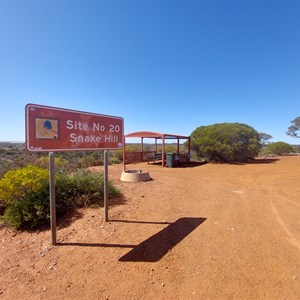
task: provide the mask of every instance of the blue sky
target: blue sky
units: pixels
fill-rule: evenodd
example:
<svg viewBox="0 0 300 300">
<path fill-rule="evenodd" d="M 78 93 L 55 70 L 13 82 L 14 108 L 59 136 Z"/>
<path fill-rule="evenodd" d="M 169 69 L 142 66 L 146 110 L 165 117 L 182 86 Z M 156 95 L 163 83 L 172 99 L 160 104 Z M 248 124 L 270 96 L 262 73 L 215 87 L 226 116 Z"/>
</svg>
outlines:
<svg viewBox="0 0 300 300">
<path fill-rule="evenodd" d="M 299 145 L 299 140 L 288 137 L 285 132 L 294 118 L 300 115 L 300 1 L 199 1 L 0 1 L 0 98 L 1 104 L 0 141 L 25 141 L 25 104 L 32 103 L 124 117 L 125 133 L 144 130 L 188 135 L 199 126 L 225 122 L 241 122 L 254 127 L 257 131 L 271 134 L 274 141 L 283 141 Z"/>
</svg>

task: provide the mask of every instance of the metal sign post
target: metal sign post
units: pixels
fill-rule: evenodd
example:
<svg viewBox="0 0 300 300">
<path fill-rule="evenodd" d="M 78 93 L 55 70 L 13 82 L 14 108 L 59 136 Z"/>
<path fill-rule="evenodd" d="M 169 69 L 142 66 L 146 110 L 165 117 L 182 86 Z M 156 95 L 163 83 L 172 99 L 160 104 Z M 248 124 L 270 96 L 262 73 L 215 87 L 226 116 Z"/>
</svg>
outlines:
<svg viewBox="0 0 300 300">
<path fill-rule="evenodd" d="M 54 161 L 54 152 L 49 152 L 49 172 L 50 192 L 50 214 L 51 234 L 51 241 L 52 245 L 56 245 L 56 208 L 55 189 L 55 180 Z"/>
<path fill-rule="evenodd" d="M 56 233 L 56 211 L 55 188 L 54 163 L 54 152 L 61 151 L 80 151 L 93 150 L 95 151 L 104 150 L 104 221 L 108 222 L 108 150 L 123 149 L 124 133 L 124 120 L 120 117 L 91 113 L 41 105 L 35 104 L 27 104 L 25 108 L 26 142 L 26 147 L 28 151 L 37 152 L 49 152 L 50 202 L 51 240 L 53 245 L 57 244 Z"/>
<path fill-rule="evenodd" d="M 108 220 L 108 151 L 106 150 L 104 150 L 104 221 L 107 222 Z"/>
</svg>

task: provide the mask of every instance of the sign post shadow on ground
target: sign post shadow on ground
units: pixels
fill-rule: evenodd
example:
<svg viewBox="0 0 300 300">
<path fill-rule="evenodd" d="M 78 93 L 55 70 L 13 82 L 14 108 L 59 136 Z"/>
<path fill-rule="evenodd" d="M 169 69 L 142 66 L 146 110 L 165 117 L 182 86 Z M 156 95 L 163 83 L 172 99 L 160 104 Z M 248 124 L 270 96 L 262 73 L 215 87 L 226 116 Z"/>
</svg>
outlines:
<svg viewBox="0 0 300 300">
<path fill-rule="evenodd" d="M 203 218 L 183 217 L 185 218 L 180 218 L 146 240 L 142 242 L 126 254 L 119 259 L 119 261 L 126 262 L 157 262 L 169 251 L 184 239 L 188 235 L 204 222 L 207 218 Z"/>
</svg>

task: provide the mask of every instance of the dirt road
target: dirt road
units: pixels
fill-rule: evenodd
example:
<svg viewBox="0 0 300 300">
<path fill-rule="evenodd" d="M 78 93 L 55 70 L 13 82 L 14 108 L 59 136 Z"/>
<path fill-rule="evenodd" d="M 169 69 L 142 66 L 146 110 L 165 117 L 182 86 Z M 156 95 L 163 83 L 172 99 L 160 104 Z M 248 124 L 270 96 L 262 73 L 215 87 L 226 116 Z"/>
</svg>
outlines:
<svg viewBox="0 0 300 300">
<path fill-rule="evenodd" d="M 153 181 L 138 183 L 119 182 L 122 166 L 114 165 L 109 168 L 110 178 L 122 189 L 125 199 L 125 204 L 112 207 L 109 211 L 110 222 L 103 225 L 103 211 L 91 209 L 80 211 L 72 223 L 57 230 L 60 246 L 50 247 L 50 232 L 15 233 L 5 228 L 0 229 L 0 298 L 5 299 L 228 299 L 300 299 L 300 157 L 288 157 L 271 160 L 259 160 L 254 163 L 244 165 L 210 164 L 170 169 L 148 164 L 130 165 L 129 168 L 149 171 Z"/>
</svg>

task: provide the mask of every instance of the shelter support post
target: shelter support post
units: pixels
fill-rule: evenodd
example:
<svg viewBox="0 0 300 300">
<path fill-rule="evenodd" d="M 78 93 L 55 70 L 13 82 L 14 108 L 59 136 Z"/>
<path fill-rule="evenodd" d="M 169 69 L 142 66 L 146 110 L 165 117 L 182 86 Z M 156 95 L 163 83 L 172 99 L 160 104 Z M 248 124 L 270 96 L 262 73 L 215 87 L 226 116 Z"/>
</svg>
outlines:
<svg viewBox="0 0 300 300">
<path fill-rule="evenodd" d="M 141 141 L 141 161 L 143 161 L 143 157 L 144 147 L 144 139 L 142 136 Z"/>
<path fill-rule="evenodd" d="M 126 148 L 125 150 L 126 145 L 125 136 L 123 138 L 123 171 L 127 170 L 126 169 L 126 156 L 125 158 L 126 154 Z"/>
<path fill-rule="evenodd" d="M 162 166 L 165 167 L 165 154 L 164 156 L 165 150 L 165 138 L 163 135 L 162 140 Z"/>
</svg>

